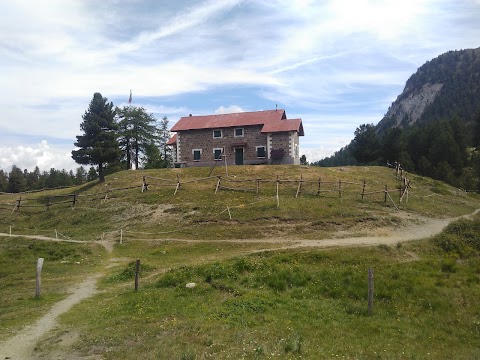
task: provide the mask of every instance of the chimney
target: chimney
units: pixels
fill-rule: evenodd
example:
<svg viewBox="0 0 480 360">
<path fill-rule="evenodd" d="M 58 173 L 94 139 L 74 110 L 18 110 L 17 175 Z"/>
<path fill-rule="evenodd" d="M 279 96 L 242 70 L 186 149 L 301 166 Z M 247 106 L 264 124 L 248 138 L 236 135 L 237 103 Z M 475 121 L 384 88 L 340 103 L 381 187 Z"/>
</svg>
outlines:
<svg viewBox="0 0 480 360">
<path fill-rule="evenodd" d="M 189 114 L 189 117 L 192 117 L 192 114 Z"/>
<path fill-rule="evenodd" d="M 277 105 L 276 103 L 276 107 L 275 111 L 277 111 Z"/>
</svg>

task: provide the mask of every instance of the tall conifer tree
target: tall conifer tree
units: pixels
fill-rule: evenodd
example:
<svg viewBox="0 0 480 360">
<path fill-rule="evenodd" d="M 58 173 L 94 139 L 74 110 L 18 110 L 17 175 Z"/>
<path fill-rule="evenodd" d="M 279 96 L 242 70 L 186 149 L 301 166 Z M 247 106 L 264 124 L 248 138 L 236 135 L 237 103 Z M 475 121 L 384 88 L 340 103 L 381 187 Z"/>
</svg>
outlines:
<svg viewBox="0 0 480 360">
<path fill-rule="evenodd" d="M 83 121 L 80 126 L 81 130 L 85 133 L 82 135 L 76 136 L 77 140 L 74 144 L 79 150 L 72 150 L 72 157 L 78 164 L 87 165 L 97 165 L 100 182 L 105 182 L 104 173 L 107 164 L 115 162 L 120 157 L 120 151 L 116 131 L 119 128 L 114 119 L 115 113 L 112 102 L 108 103 L 108 99 L 103 97 L 100 93 L 95 93 L 88 109 L 83 116 Z"/>
</svg>

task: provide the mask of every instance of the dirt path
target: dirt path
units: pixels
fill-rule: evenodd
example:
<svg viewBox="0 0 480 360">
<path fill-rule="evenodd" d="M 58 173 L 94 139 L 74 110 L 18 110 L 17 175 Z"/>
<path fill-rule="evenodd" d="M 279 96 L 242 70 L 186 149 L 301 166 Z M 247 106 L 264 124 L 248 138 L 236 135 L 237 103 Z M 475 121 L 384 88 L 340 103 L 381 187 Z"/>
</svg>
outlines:
<svg viewBox="0 0 480 360">
<path fill-rule="evenodd" d="M 48 313 L 39 319 L 33 324 L 23 329 L 21 333 L 0 344 L 0 359 L 12 359 L 16 360 L 31 359 L 35 357 L 32 356 L 35 347 L 39 339 L 56 326 L 58 316 L 67 311 L 76 304 L 96 293 L 96 283 L 98 275 L 87 279 L 82 283 L 77 285 L 71 289 L 72 294 L 52 307 Z"/>
<path fill-rule="evenodd" d="M 323 248 L 330 247 L 370 246 L 383 244 L 392 245 L 401 242 L 423 239 L 440 233 L 449 223 L 462 217 L 467 218 L 478 213 L 480 209 L 478 209 L 471 214 L 456 218 L 438 219 L 418 219 L 418 223 L 414 225 L 409 225 L 397 230 L 385 230 L 383 235 L 377 236 L 349 237 L 324 239 L 319 240 L 285 239 L 276 239 L 248 240 L 244 239 L 234 240 L 217 240 L 215 241 L 277 243 L 278 247 L 254 251 L 269 251 L 281 249 L 308 247 L 319 247 Z M 86 280 L 72 289 L 72 294 L 52 307 L 48 313 L 31 325 L 22 330 L 22 332 L 10 339 L 0 344 L 0 359 L 34 359 L 34 349 L 39 339 L 55 327 L 58 316 L 67 311 L 76 304 L 96 293 L 96 280 L 101 274 L 97 274 Z M 43 240 L 74 242 L 83 243 L 86 241 L 63 240 L 41 236 L 21 236 L 25 237 Z M 100 242 L 110 253 L 113 248 L 113 242 Z M 181 241 L 196 242 L 201 240 L 187 240 L 169 239 L 169 241 Z M 11 236 L 8 234 L 0 233 L 0 236 Z"/>
</svg>

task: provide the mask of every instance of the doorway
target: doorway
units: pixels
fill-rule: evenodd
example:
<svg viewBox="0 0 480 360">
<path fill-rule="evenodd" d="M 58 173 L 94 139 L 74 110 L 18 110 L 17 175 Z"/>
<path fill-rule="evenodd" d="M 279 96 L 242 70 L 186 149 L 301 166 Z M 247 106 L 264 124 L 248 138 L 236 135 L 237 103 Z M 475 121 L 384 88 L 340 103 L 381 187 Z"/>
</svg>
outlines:
<svg viewBox="0 0 480 360">
<path fill-rule="evenodd" d="M 243 165 L 244 163 L 244 149 L 242 148 L 236 148 L 234 149 L 235 155 L 235 165 Z"/>
</svg>

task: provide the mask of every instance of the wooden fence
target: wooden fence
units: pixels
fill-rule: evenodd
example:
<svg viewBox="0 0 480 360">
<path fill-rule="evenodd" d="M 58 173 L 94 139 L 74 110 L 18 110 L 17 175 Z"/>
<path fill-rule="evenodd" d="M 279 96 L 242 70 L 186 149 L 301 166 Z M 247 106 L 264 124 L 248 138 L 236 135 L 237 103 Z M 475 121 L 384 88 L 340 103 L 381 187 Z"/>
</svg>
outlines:
<svg viewBox="0 0 480 360">
<path fill-rule="evenodd" d="M 395 169 L 395 176 L 400 183 L 397 189 L 391 190 L 387 185 L 382 189 L 368 190 L 367 181 L 355 182 L 338 179 L 338 181 L 325 180 L 320 177 L 315 180 L 305 180 L 302 175 L 297 179 L 282 179 L 277 175 L 276 179 L 253 178 L 249 179 L 238 179 L 234 177 L 212 176 L 181 181 L 178 174 L 174 180 L 149 176 L 142 176 L 141 193 L 147 191 L 154 187 L 173 187 L 175 196 L 183 187 L 191 183 L 215 180 L 215 195 L 220 191 L 233 191 L 248 192 L 260 195 L 262 187 L 267 184 L 273 185 L 277 206 L 280 206 L 280 185 L 290 184 L 295 186 L 295 199 L 307 192 L 306 188 L 310 188 L 310 193 L 319 196 L 326 193 L 337 193 L 340 200 L 347 193 L 352 193 L 351 188 L 355 186 L 354 194 L 362 199 L 368 196 L 376 194 L 384 194 L 384 202 L 391 201 L 397 210 L 399 210 L 390 193 L 399 192 L 399 202 L 408 201 L 408 191 L 411 187 L 410 182 L 399 164 Z M 107 201 L 113 192 L 140 188 L 138 186 L 127 187 L 110 189 L 104 192 L 89 194 L 83 194 L 73 193 L 61 195 L 49 195 L 44 197 L 32 198 L 20 196 L 14 203 L 0 204 L 1 208 L 5 209 L 4 205 L 13 207 L 12 212 L 18 211 L 22 208 L 43 208 L 46 212 L 54 205 L 69 204 L 73 209 L 82 198 L 91 197 L 95 200 Z"/>
</svg>

